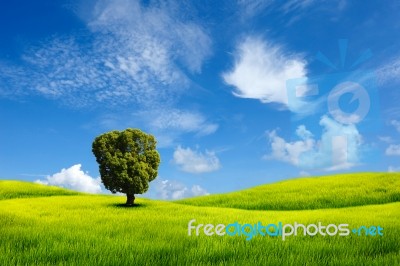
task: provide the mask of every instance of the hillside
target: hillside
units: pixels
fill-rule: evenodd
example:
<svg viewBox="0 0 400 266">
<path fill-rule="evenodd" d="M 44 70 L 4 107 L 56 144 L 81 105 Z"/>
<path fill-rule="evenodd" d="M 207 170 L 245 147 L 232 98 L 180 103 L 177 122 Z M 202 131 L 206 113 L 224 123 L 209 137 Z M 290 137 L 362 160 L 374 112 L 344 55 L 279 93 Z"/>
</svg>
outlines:
<svg viewBox="0 0 400 266">
<path fill-rule="evenodd" d="M 0 200 L 5 199 L 19 198 L 36 197 L 58 196 L 63 195 L 78 195 L 82 193 L 74 191 L 64 189 L 57 187 L 49 186 L 28 182 L 9 180 L 0 180 Z"/>
<path fill-rule="evenodd" d="M 302 178 L 287 180 L 271 184 L 263 185 L 248 189 L 236 192 L 224 194 L 217 194 L 174 201 L 177 203 L 198 206 L 226 207 L 233 208 L 253 210 L 299 210 L 310 209 L 333 208 L 368 205 L 371 204 L 381 204 L 400 201 L 400 173 L 352 173 L 331 176 Z"/>
<path fill-rule="evenodd" d="M 200 207 L 179 203 L 138 198 L 136 207 L 126 208 L 122 204 L 126 198 L 120 196 L 79 194 L 71 191 L 24 182 L 10 181 L 0 181 L 0 232 L 0 265 L 180 265 L 400 265 L 400 243 L 397 238 L 400 233 L 400 202 L 352 207 L 311 210 L 279 211 L 267 210 L 248 210 L 209 206 Z M 293 236 L 284 241 L 278 237 L 272 237 L 256 235 L 248 242 L 245 236 L 188 236 L 188 221 L 196 219 L 196 224 L 227 224 L 236 222 L 254 224 L 260 221 L 264 223 L 315 223 L 333 224 L 348 223 L 351 229 L 365 225 L 369 226 L 378 225 L 384 228 L 384 237 L 359 236 L 352 234 L 345 237 L 335 236 Z M 295 194 L 298 189 L 295 185 L 313 193 L 304 193 L 301 199 L 317 197 L 317 190 L 306 185 L 316 183 L 310 178 L 282 182 L 275 184 L 275 191 L 270 185 L 218 196 L 233 202 L 229 205 L 237 204 L 235 195 L 245 192 L 248 199 L 257 198 L 260 205 L 263 199 L 269 204 L 268 197 L 260 197 L 260 193 L 269 187 L 269 193 L 279 193 L 282 199 L 297 198 Z M 326 199 L 331 196 L 330 202 L 340 202 L 341 196 L 344 201 L 349 194 L 354 201 L 355 195 L 363 196 L 356 186 L 352 186 L 356 193 L 345 189 L 346 179 L 351 187 L 355 180 L 339 177 L 327 177 L 330 182 L 341 186 L 346 193 L 336 194 L 332 192 L 339 190 L 332 185 L 332 191 L 322 190 Z M 387 197 L 383 190 L 391 194 L 398 181 L 398 175 L 394 175 L 392 179 L 386 178 L 386 182 L 377 187 L 381 191 L 372 191 L 374 200 L 383 202 Z M 367 180 L 372 182 L 374 178 L 383 182 L 383 174 L 370 174 Z M 210 197 L 200 197 L 188 200 L 198 204 Z M 287 206 L 287 202 L 275 201 L 276 206 Z M 364 193 L 370 194 L 371 190 L 363 185 Z M 328 182 L 323 178 L 317 178 L 318 182 Z M 258 194 L 251 198 L 250 191 Z"/>
</svg>

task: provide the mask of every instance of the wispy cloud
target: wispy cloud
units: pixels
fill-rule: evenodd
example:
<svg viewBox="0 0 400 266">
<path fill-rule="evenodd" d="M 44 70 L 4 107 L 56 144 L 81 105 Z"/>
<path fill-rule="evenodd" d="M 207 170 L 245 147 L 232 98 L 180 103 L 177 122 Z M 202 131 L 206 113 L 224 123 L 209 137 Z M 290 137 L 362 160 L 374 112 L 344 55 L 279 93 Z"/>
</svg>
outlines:
<svg viewBox="0 0 400 266">
<path fill-rule="evenodd" d="M 383 142 L 386 143 L 392 143 L 393 141 L 392 137 L 388 136 L 378 136 L 378 139 Z"/>
<path fill-rule="evenodd" d="M 393 126 L 394 126 L 398 133 L 400 133 L 400 121 L 394 120 L 393 120 L 389 123 Z"/>
<path fill-rule="evenodd" d="M 253 0 L 255 1 L 247 0 L 238 0 L 237 3 L 240 13 L 243 18 L 250 18 L 267 12 L 268 13 L 273 11 L 281 13 L 286 15 L 290 13 L 295 13 L 297 14 L 301 13 L 311 6 L 315 1 L 311 0 L 291 0 L 283 2 L 279 1 L 269 0 Z"/>
<path fill-rule="evenodd" d="M 268 132 L 268 137 L 271 147 L 271 153 L 263 157 L 266 159 L 273 159 L 283 161 L 302 168 L 309 169 L 324 169 L 330 171 L 350 168 L 360 162 L 360 153 L 362 149 L 362 138 L 355 125 L 343 125 L 333 120 L 326 116 L 323 116 L 320 121 L 320 125 L 324 128 L 320 139 L 315 139 L 312 133 L 306 129 L 304 125 L 299 126 L 296 131 L 296 135 L 300 139 L 296 141 L 287 141 L 278 135 L 276 130 Z"/>
<path fill-rule="evenodd" d="M 90 193 L 101 193 L 101 185 L 100 187 L 101 182 L 100 178 L 94 178 L 90 176 L 86 173 L 81 170 L 81 164 L 76 164 L 67 169 L 63 169 L 59 172 L 47 177 L 44 179 L 37 180 L 34 182 L 41 184 L 61 187 L 78 191 Z"/>
<path fill-rule="evenodd" d="M 185 72 L 199 73 L 205 60 L 211 55 L 211 40 L 203 27 L 180 16 L 179 15 L 179 5 L 174 8 L 156 2 L 145 6 L 136 1 L 121 0 L 97 1 L 93 9 L 85 19 L 87 28 L 72 35 L 54 36 L 28 48 L 22 56 L 22 65 L 0 64 L 1 71 L 0 90 L 2 95 L 38 94 L 48 98 L 60 100 L 72 107 L 84 107 L 99 104 L 110 106 L 134 103 L 139 107 L 147 107 L 156 104 L 167 104 L 176 101 L 184 90 L 190 86 L 191 82 Z"/>
<path fill-rule="evenodd" d="M 86 24 L 86 28 L 69 35 L 59 35 L 50 37 L 25 49 L 18 64 L 0 62 L 0 97 L 19 97 L 29 95 L 37 95 L 60 102 L 72 108 L 100 108 L 108 113 L 106 124 L 119 128 L 122 124 L 131 127 L 139 120 L 144 128 L 148 128 L 161 136 L 169 146 L 174 138 L 183 133 L 191 133 L 201 136 L 214 133 L 219 128 L 217 124 L 209 122 L 205 116 L 198 111 L 181 110 L 177 105 L 181 97 L 188 89 L 196 86 L 189 76 L 200 73 L 203 65 L 212 52 L 212 41 L 205 28 L 184 16 L 184 12 L 178 3 L 166 3 L 155 1 L 145 5 L 137 1 L 119 0 L 98 0 L 91 10 L 81 17 Z M 131 123 L 120 121 L 122 117 Z"/>
<path fill-rule="evenodd" d="M 215 153 L 216 152 L 208 151 L 207 150 L 203 153 L 199 151 L 188 148 L 183 148 L 179 145 L 174 152 L 173 157 L 173 162 L 180 167 L 181 170 L 185 172 L 197 174 L 215 171 L 221 167 L 220 162 L 218 158 Z"/>
<path fill-rule="evenodd" d="M 183 110 L 168 106 L 161 108 L 157 107 L 149 110 L 143 110 L 130 113 L 121 114 L 117 113 L 109 113 L 103 116 L 92 125 L 86 125 L 89 127 L 100 126 L 106 130 L 119 129 L 123 129 L 129 127 L 140 127 L 149 132 L 155 135 L 158 141 L 158 147 L 168 147 L 176 145 L 175 141 L 181 136 L 185 134 L 192 134 L 196 137 L 201 137 L 215 133 L 218 129 L 219 125 L 209 119 L 200 112 L 191 110 Z"/>
<path fill-rule="evenodd" d="M 306 78 L 306 62 L 298 55 L 292 55 L 283 50 L 283 47 L 271 44 L 257 37 L 248 37 L 239 45 L 235 54 L 235 60 L 233 69 L 223 74 L 224 81 L 235 88 L 233 94 L 238 97 L 244 98 L 257 99 L 265 103 L 277 103 L 289 108 L 286 84 L 287 80 L 293 78 Z"/>
<path fill-rule="evenodd" d="M 138 1 L 120 0 L 101 0 L 97 2 L 91 17 L 88 21 L 89 28 L 96 32 L 106 32 L 128 41 L 130 45 L 134 47 L 140 52 L 144 52 L 144 58 L 148 57 L 157 62 L 159 54 L 153 48 L 163 47 L 169 56 L 172 64 L 174 59 L 183 64 L 192 72 L 200 72 L 203 62 L 211 53 L 211 40 L 203 27 L 185 18 L 183 14 L 184 10 L 176 3 L 171 2 L 167 3 L 155 1 L 146 6 L 142 5 Z"/>
<path fill-rule="evenodd" d="M 268 0 L 239 0 L 236 1 L 239 12 L 239 16 L 243 22 L 258 16 L 277 16 L 283 25 L 289 26 L 298 21 L 308 16 L 312 13 L 317 11 L 324 12 L 329 11 L 327 19 L 337 20 L 342 10 L 345 10 L 348 5 L 348 0 L 332 1 L 323 1 L 321 5 L 321 1 L 309 0 L 290 0 L 286 1 Z"/>
<path fill-rule="evenodd" d="M 241 15 L 243 19 L 247 19 L 255 16 L 261 13 L 275 1 L 269 0 L 253 0 L 255 1 L 247 0 L 238 0 L 237 3 Z"/>
<path fill-rule="evenodd" d="M 171 109 L 166 112 L 165 110 L 153 110 L 145 114 L 152 117 L 150 124 L 151 127 L 158 131 L 161 130 L 177 130 L 185 132 L 193 132 L 201 136 L 211 134 L 215 132 L 218 128 L 218 124 L 208 122 L 204 116 L 200 113 L 192 111 L 187 111 L 176 109 Z"/>
<path fill-rule="evenodd" d="M 162 109 L 156 108 L 152 110 L 137 112 L 133 115 L 135 120 L 143 120 L 144 117 L 147 121 L 147 126 L 150 132 L 154 133 L 159 141 L 160 147 L 166 147 L 175 145 L 174 141 L 184 134 L 190 133 L 198 137 L 200 137 L 213 134 L 218 130 L 219 126 L 217 123 L 210 121 L 200 112 L 187 110 L 182 110 L 175 108 L 167 108 Z"/>
<path fill-rule="evenodd" d="M 286 1 L 285 4 L 282 5 L 282 10 L 283 10 L 285 14 L 290 13 L 297 12 L 297 13 L 308 8 L 314 3 L 317 2 L 314 0 L 288 0 L 290 1 Z"/>
<path fill-rule="evenodd" d="M 389 145 L 385 152 L 386 155 L 393 156 L 400 156 L 400 144 L 396 145 L 397 144 L 392 144 L 390 145 Z"/>
<path fill-rule="evenodd" d="M 385 84 L 389 83 L 398 82 L 400 79 L 399 80 L 400 74 L 400 56 L 398 56 L 381 66 L 376 70 L 376 73 L 378 80 L 381 84 Z"/>
</svg>

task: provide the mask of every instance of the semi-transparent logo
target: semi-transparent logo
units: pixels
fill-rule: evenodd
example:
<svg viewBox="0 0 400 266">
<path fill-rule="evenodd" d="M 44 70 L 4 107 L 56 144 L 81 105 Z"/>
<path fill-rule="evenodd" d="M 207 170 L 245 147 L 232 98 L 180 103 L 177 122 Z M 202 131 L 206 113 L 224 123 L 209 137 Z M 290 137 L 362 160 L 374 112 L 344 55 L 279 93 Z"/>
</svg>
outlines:
<svg viewBox="0 0 400 266">
<path fill-rule="evenodd" d="M 380 127 L 380 117 L 379 98 L 374 71 L 359 67 L 372 57 L 371 50 L 363 51 L 356 60 L 348 60 L 347 55 L 348 40 L 339 40 L 339 49 L 340 63 L 336 65 L 320 51 L 315 58 L 331 72 L 329 74 L 287 80 L 288 105 L 292 115 L 291 122 L 293 138 L 299 138 L 299 129 L 304 129 L 321 134 L 321 139 L 313 146 L 314 150 L 310 151 L 306 150 L 299 157 L 298 166 L 305 168 L 326 168 L 338 166 L 354 165 L 360 162 L 360 149 L 363 134 L 376 132 Z"/>
</svg>

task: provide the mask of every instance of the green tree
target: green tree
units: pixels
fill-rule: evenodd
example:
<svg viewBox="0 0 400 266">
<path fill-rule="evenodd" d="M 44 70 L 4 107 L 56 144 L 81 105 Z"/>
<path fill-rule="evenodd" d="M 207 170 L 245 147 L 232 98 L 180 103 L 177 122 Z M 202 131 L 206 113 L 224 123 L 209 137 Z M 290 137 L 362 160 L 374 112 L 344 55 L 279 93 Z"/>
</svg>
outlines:
<svg viewBox="0 0 400 266">
<path fill-rule="evenodd" d="M 127 195 L 126 205 L 133 206 L 135 198 L 134 194 L 141 194 L 147 191 L 149 187 L 149 183 L 157 177 L 158 172 L 158 167 L 160 163 L 160 156 L 156 149 L 156 141 L 154 136 L 145 133 L 138 129 L 132 129 L 130 128 L 123 131 L 111 131 L 96 137 L 92 145 L 92 151 L 96 158 L 96 160 L 99 165 L 99 170 L 104 187 L 114 193 L 121 192 Z"/>
</svg>

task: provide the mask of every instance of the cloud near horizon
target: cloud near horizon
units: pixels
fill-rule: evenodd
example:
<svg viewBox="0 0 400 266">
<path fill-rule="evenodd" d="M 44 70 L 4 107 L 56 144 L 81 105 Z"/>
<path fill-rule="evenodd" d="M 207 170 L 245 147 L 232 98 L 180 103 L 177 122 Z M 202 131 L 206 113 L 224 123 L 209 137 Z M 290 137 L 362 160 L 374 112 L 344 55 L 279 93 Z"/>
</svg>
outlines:
<svg viewBox="0 0 400 266">
<path fill-rule="evenodd" d="M 221 167 L 219 159 L 214 152 L 206 150 L 204 153 L 196 150 L 192 150 L 191 148 L 183 148 L 179 145 L 175 150 L 173 156 L 173 162 L 179 166 L 180 170 L 186 172 L 196 174 L 211 172 L 218 170 Z"/>
<path fill-rule="evenodd" d="M 68 168 L 64 168 L 59 172 L 47 177 L 43 180 L 37 180 L 34 182 L 45 185 L 56 186 L 77 191 L 89 193 L 102 193 L 101 185 L 101 181 L 100 177 L 94 178 L 89 175 L 81 170 L 81 164 L 77 164 Z"/>
<path fill-rule="evenodd" d="M 303 125 L 299 126 L 296 131 L 296 136 L 300 139 L 296 141 L 287 141 L 278 135 L 276 130 L 267 132 L 267 136 L 270 143 L 271 153 L 263 157 L 266 159 L 273 159 L 289 163 L 295 166 L 306 169 L 321 169 L 329 171 L 348 169 L 356 165 L 360 162 L 361 152 L 363 148 L 362 136 L 358 131 L 355 125 L 343 125 L 326 116 L 322 116 L 319 123 L 323 130 L 322 134 L 320 139 L 315 139 L 314 135 Z"/>
<path fill-rule="evenodd" d="M 387 140 L 392 140 L 390 141 L 385 141 L 390 145 L 386 148 L 385 153 L 385 155 L 390 156 L 400 156 L 400 144 L 396 144 L 392 143 L 394 140 L 390 138 L 387 138 Z M 396 129 L 397 133 L 400 133 L 400 121 L 395 120 L 391 120 L 390 123 L 390 125 L 394 127 Z"/>
<path fill-rule="evenodd" d="M 210 195 L 205 189 L 198 185 L 193 185 L 192 187 L 188 187 L 179 181 L 171 180 L 156 179 L 153 188 L 150 190 L 154 191 L 155 197 L 166 200 L 174 200 L 191 197 L 197 196 Z"/>
</svg>

